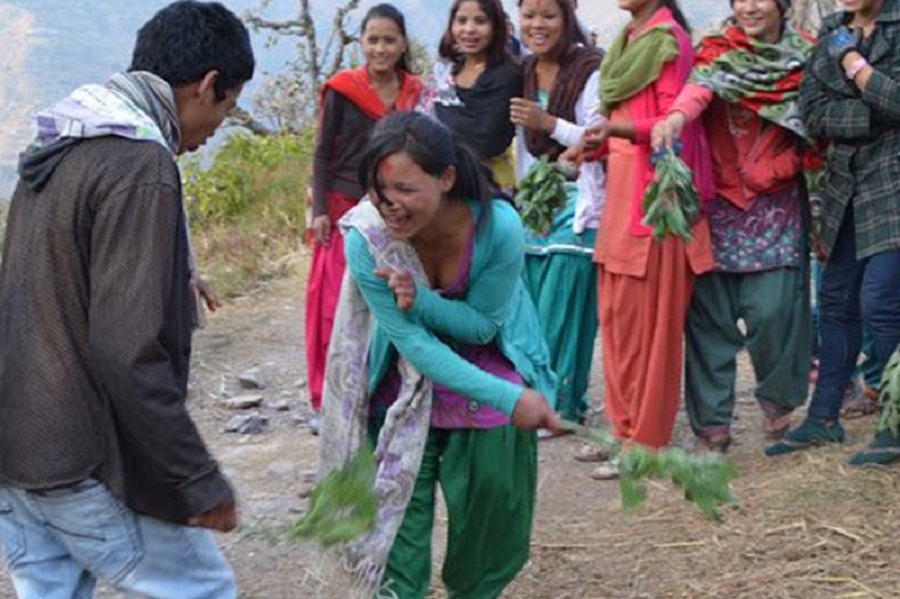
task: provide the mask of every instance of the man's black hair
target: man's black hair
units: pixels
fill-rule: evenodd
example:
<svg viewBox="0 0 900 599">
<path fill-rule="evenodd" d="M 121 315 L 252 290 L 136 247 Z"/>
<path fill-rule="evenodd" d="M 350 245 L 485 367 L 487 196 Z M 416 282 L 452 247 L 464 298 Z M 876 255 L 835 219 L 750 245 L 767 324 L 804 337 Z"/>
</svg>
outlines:
<svg viewBox="0 0 900 599">
<path fill-rule="evenodd" d="M 255 65 L 248 29 L 235 14 L 218 2 L 199 2 L 195 0 L 179 0 L 160 10 L 139 30 L 129 71 L 148 71 L 162 78 L 174 87 L 199 81 L 210 71 L 215 70 L 220 74 L 215 86 L 216 101 L 223 100 L 227 92 L 252 78 Z"/>
</svg>

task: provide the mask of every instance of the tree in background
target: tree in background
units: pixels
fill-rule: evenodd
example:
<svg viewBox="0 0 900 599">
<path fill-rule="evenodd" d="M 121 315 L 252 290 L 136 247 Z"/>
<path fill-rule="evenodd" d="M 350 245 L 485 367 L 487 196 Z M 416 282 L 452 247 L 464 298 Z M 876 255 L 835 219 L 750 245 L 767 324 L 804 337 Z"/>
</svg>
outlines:
<svg viewBox="0 0 900 599">
<path fill-rule="evenodd" d="M 288 64 L 285 72 L 269 77 L 254 96 L 254 116 L 240 110 L 232 114 L 232 120 L 258 134 L 277 132 L 297 133 L 304 130 L 314 116 L 319 92 L 323 83 L 341 69 L 359 64 L 360 60 L 358 49 L 358 25 L 353 18 L 361 5 L 361 0 L 345 0 L 337 5 L 330 20 L 330 34 L 324 40 L 318 33 L 329 30 L 318 28 L 309 0 L 299 0 L 297 17 L 280 20 L 271 20 L 264 17 L 271 0 L 262 0 L 258 8 L 244 15 L 244 21 L 256 31 L 263 31 L 269 34 L 269 46 L 286 39 L 292 41 L 296 48 L 295 58 Z M 425 73 L 430 70 L 431 61 L 428 49 L 412 36 L 409 41 L 414 72 Z"/>
<path fill-rule="evenodd" d="M 245 22 L 255 30 L 269 32 L 269 45 L 274 44 L 285 38 L 294 41 L 297 53 L 285 72 L 269 78 L 253 99 L 260 116 L 268 120 L 276 130 L 297 132 L 302 130 L 314 113 L 318 92 L 323 82 L 345 66 L 349 48 L 358 38 L 352 33 L 349 16 L 360 6 L 360 0 L 345 0 L 335 8 L 331 21 L 330 35 L 323 44 L 319 36 L 309 0 L 299 0 L 297 17 L 281 20 L 271 20 L 263 17 L 272 0 L 263 0 L 257 9 L 249 12 L 244 17 Z"/>
</svg>

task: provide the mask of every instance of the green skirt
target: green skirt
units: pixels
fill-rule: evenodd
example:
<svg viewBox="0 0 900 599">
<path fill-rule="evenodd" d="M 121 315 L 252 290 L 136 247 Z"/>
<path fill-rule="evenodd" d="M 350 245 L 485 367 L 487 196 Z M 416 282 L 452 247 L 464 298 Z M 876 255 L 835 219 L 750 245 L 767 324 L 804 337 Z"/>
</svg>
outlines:
<svg viewBox="0 0 900 599">
<path fill-rule="evenodd" d="M 577 236 L 571 227 L 574 220 L 574 199 L 570 197 L 570 201 L 556 216 L 550 235 L 543 237 L 526 232 L 524 280 L 537 309 L 542 331 L 549 346 L 551 366 L 558 376 L 557 399 L 557 410 L 564 418 L 577 421 L 584 416 L 590 407 L 587 395 L 598 323 L 597 310 L 597 271 L 593 259 L 595 230 L 589 229 Z"/>
</svg>

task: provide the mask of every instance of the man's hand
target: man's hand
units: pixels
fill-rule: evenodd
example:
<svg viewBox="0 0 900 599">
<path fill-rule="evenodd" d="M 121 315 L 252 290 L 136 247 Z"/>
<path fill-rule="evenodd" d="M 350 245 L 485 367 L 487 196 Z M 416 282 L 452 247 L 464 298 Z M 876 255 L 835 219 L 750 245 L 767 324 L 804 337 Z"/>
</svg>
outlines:
<svg viewBox="0 0 900 599">
<path fill-rule="evenodd" d="M 398 308 L 402 311 L 406 312 L 411 311 L 415 303 L 416 295 L 416 284 L 412 274 L 405 272 L 400 272 L 389 269 L 380 269 L 375 272 L 376 276 L 386 279 L 388 287 L 394 292 L 396 299 Z"/>
<path fill-rule="evenodd" d="M 222 306 L 212 285 L 205 279 L 199 275 L 193 280 L 193 284 L 203 300 L 210 312 L 214 312 Z"/>
<path fill-rule="evenodd" d="M 238 521 L 236 502 L 232 499 L 220 504 L 208 512 L 202 515 L 190 518 L 188 524 L 195 527 L 204 528 L 225 533 L 230 532 L 237 527 Z"/>
</svg>

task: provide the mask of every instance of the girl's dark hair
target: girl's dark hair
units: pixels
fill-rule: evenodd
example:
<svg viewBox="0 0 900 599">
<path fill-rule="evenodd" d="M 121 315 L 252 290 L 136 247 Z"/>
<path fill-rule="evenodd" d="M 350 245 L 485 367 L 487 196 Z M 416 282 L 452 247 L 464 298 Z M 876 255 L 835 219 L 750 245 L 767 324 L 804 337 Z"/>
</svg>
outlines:
<svg viewBox="0 0 900 599">
<path fill-rule="evenodd" d="M 669 9 L 672 13 L 675 19 L 689 35 L 691 32 L 691 28 L 688 21 L 680 7 L 677 0 L 662 0 L 661 5 Z"/>
<path fill-rule="evenodd" d="M 402 12 L 393 5 L 389 3 L 383 3 L 372 6 L 367 12 L 362 21 L 360 31 L 360 38 L 364 34 L 367 24 L 371 19 L 380 18 L 388 19 L 394 22 L 399 29 L 406 42 L 406 49 L 400 57 L 396 65 L 398 70 L 402 70 L 407 72 L 411 72 L 411 61 L 409 45 L 409 37 L 407 33 L 405 18 Z"/>
<path fill-rule="evenodd" d="M 571 0 L 554 0 L 562 12 L 563 20 L 563 33 L 560 42 L 560 47 L 557 55 L 561 56 L 565 54 L 573 47 L 578 44 L 589 46 L 589 42 L 585 37 L 579 25 L 575 9 L 575 3 Z M 520 9 L 525 0 L 518 0 L 518 5 Z"/>
<path fill-rule="evenodd" d="M 506 21 L 506 14 L 500 0 L 455 0 L 449 12 L 449 18 L 446 30 L 442 37 L 439 48 L 439 55 L 443 58 L 458 62 L 463 58 L 455 48 L 452 32 L 452 27 L 458 11 L 462 4 L 466 2 L 476 2 L 480 9 L 484 12 L 491 24 L 493 38 L 487 49 L 488 66 L 493 66 L 507 60 L 513 59 L 508 50 L 508 31 Z"/>
<path fill-rule="evenodd" d="M 425 172 L 438 178 L 452 165 L 456 170 L 456 182 L 449 193 L 450 197 L 461 199 L 474 199 L 484 204 L 491 199 L 493 192 L 489 173 L 473 152 L 460 143 L 446 126 L 437 120 L 419 112 L 394 112 L 377 122 L 359 169 L 359 180 L 363 189 L 375 193 L 381 202 L 392 202 L 384 194 L 378 178 L 378 171 L 382 162 L 390 156 L 403 152 Z M 482 218 L 489 211 L 482 211 Z"/>
<path fill-rule="evenodd" d="M 169 5 L 157 12 L 138 32 L 129 71 L 148 71 L 162 78 L 174 87 L 199 81 L 211 70 L 219 71 L 219 77 L 214 86 L 216 100 L 220 102 L 226 98 L 226 92 L 253 78 L 255 61 L 247 28 L 237 16 L 218 2 L 199 2 L 192 0 L 180 0 Z"/>
</svg>

